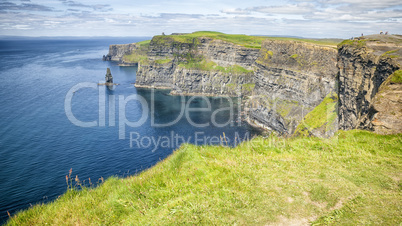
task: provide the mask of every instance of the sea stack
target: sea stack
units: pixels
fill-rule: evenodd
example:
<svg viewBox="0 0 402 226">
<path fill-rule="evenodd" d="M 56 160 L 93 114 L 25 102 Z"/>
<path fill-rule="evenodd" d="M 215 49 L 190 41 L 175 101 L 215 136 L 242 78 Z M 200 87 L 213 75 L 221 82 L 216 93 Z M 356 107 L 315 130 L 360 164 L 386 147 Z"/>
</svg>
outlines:
<svg viewBox="0 0 402 226">
<path fill-rule="evenodd" d="M 113 78 L 111 73 L 110 68 L 107 68 L 107 72 L 105 76 L 105 79 L 106 85 L 113 85 Z"/>
</svg>

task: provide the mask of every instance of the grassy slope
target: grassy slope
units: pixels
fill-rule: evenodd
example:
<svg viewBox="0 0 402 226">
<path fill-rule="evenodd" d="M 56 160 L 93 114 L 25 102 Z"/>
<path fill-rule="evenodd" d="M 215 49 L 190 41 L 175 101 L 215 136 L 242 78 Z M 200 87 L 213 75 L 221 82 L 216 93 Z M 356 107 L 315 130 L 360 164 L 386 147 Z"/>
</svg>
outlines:
<svg viewBox="0 0 402 226">
<path fill-rule="evenodd" d="M 337 107 L 338 97 L 336 93 L 332 92 L 326 96 L 320 104 L 307 114 L 297 127 L 295 133 L 296 136 L 310 136 L 312 132 L 317 129 L 324 131 L 334 130 L 334 128 L 338 128 L 333 124 L 337 118 Z"/>
<path fill-rule="evenodd" d="M 398 70 L 394 72 L 391 76 L 392 76 L 390 82 L 396 84 L 402 84 L 402 70 Z"/>
<path fill-rule="evenodd" d="M 54 224 L 79 224 L 83 225 L 96 224 L 154 224 L 159 225 L 184 223 L 191 224 L 266 224 L 270 222 L 280 222 L 286 224 L 300 222 L 357 224 L 365 224 L 369 223 L 395 225 L 401 223 L 402 189 L 401 177 L 402 167 L 402 135 L 384 136 L 362 131 L 341 132 L 329 140 L 307 137 L 301 138 L 283 139 L 274 137 L 266 138 L 256 138 L 251 142 L 246 142 L 235 148 L 184 145 L 172 155 L 152 168 L 136 176 L 123 179 L 119 178 L 110 178 L 97 188 L 79 191 L 71 190 L 51 204 L 35 206 L 18 214 L 10 220 L 9 225 Z"/>
</svg>

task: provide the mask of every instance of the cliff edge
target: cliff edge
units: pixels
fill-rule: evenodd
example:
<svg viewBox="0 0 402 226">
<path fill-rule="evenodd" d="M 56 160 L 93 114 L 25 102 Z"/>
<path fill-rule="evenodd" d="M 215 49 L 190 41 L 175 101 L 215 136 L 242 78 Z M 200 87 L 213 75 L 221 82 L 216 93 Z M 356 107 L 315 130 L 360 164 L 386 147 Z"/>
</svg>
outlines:
<svg viewBox="0 0 402 226">
<path fill-rule="evenodd" d="M 327 95 L 335 90 L 337 72 L 336 61 L 336 51 L 333 47 L 329 47 L 315 44 L 298 41 L 280 40 L 266 40 L 262 44 L 258 59 L 255 64 L 256 66 L 254 74 L 255 88 L 251 97 L 249 115 L 250 121 L 283 134 L 293 134 L 296 128 L 306 115 L 322 102 Z"/>
<path fill-rule="evenodd" d="M 125 51 L 109 51 L 120 57 L 120 61 L 139 63 L 135 86 L 139 87 L 171 89 L 171 94 L 197 95 L 222 95 L 242 97 L 247 120 L 252 124 L 287 135 L 291 134 L 324 137 L 331 137 L 338 129 L 347 130 L 358 128 L 375 131 L 379 133 L 401 133 L 400 117 L 402 113 L 400 93 L 401 89 L 400 75 L 401 55 L 401 35 L 372 35 L 344 41 L 339 44 L 323 40 L 313 40 L 286 38 L 275 38 L 241 35 L 229 35 L 217 32 L 196 32 L 189 34 L 182 34 L 154 36 L 152 40 L 121 48 Z"/>
<path fill-rule="evenodd" d="M 339 128 L 343 130 L 356 129 L 365 129 L 374 131 L 384 134 L 402 132 L 401 117 L 402 107 L 401 92 L 401 82 L 396 78 L 400 77 L 400 70 L 402 63 L 402 36 L 398 35 L 372 35 L 363 37 L 357 40 L 347 40 L 339 44 L 338 53 L 339 83 Z"/>
</svg>

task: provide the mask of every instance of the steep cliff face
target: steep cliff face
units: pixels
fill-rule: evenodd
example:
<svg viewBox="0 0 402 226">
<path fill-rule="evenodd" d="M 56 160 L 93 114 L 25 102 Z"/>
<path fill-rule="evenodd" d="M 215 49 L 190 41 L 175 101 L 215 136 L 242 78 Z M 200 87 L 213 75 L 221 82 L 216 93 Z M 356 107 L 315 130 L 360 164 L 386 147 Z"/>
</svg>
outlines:
<svg viewBox="0 0 402 226">
<path fill-rule="evenodd" d="M 340 45 L 338 53 L 339 81 L 339 125 L 340 129 L 347 130 L 356 128 L 373 130 L 373 121 L 376 115 L 388 115 L 378 104 L 374 106 L 376 95 L 384 81 L 400 67 L 400 61 L 402 53 L 401 44 L 402 38 L 397 36 L 390 36 L 384 41 L 382 36 L 372 36 L 366 39 L 351 41 L 346 41 Z M 382 121 L 377 118 L 374 124 L 380 125 Z M 393 92 L 397 99 L 400 94 Z M 392 43 L 388 43 L 391 38 L 395 38 Z M 398 87 L 393 87 L 394 90 L 398 90 Z M 395 120 L 400 122 L 400 119 Z"/>
<path fill-rule="evenodd" d="M 307 43 L 292 41 L 278 41 L 268 40 L 263 42 L 259 57 L 256 61 L 255 80 L 255 86 L 254 93 L 250 100 L 250 106 L 249 117 L 251 122 L 284 134 L 292 134 L 305 115 L 319 105 L 327 95 L 335 89 L 337 71 L 336 62 L 336 51 L 333 47 L 328 47 Z"/>
<path fill-rule="evenodd" d="M 222 40 L 206 37 L 200 37 L 182 40 L 176 40 L 166 36 L 155 36 L 151 41 L 147 55 L 151 60 L 155 60 L 169 58 L 176 58 L 180 63 L 188 61 L 190 57 L 201 57 L 205 60 L 214 62 L 221 66 L 225 67 L 233 65 L 238 65 L 248 69 L 252 69 L 252 67 L 259 54 L 259 49 L 253 48 L 248 48 L 228 42 Z"/>
<path fill-rule="evenodd" d="M 233 96 L 250 94 L 253 87 L 254 87 L 252 73 L 253 64 L 258 55 L 259 50 L 245 47 L 224 41 L 206 37 L 200 37 L 178 41 L 170 37 L 164 36 L 156 36 L 151 41 L 147 55 L 149 60 L 141 63 L 137 74 L 136 87 L 143 87 L 168 88 L 173 88 L 172 95 L 181 92 L 185 94 L 201 95 L 228 95 Z"/>
<path fill-rule="evenodd" d="M 247 76 L 242 74 L 230 74 L 217 71 L 208 71 L 193 69 L 189 69 L 178 67 L 172 62 L 160 65 L 157 64 L 147 65 L 145 70 L 138 70 L 142 73 L 146 73 L 146 75 L 140 74 L 137 73 L 137 78 L 136 87 L 157 88 L 161 88 L 172 89 L 171 94 L 200 95 L 226 95 L 231 96 L 246 95 L 250 95 L 254 86 L 253 82 L 253 78 L 251 75 Z"/>
<path fill-rule="evenodd" d="M 109 53 L 105 56 L 103 56 L 103 60 L 108 61 L 117 61 L 121 62 L 123 60 L 123 56 L 126 55 L 130 54 L 133 50 L 138 49 L 138 45 L 136 43 L 132 43 L 130 44 L 124 44 L 110 45 L 109 48 Z"/>
<path fill-rule="evenodd" d="M 371 106 L 374 113 L 371 119 L 372 130 L 380 134 L 391 134 L 402 133 L 402 94 L 402 70 L 398 70 L 385 81 L 380 87 L 379 91 L 376 95 Z M 397 79 L 392 79 L 396 77 L 400 77 Z"/>
<path fill-rule="evenodd" d="M 259 49 L 253 48 L 248 48 L 230 43 L 220 40 L 208 38 L 200 38 L 200 45 L 198 50 L 200 54 L 206 56 L 206 59 L 212 61 L 216 62 L 217 64 L 225 67 L 234 65 L 238 65 L 247 69 L 253 69 L 254 63 L 257 58 L 259 53 Z"/>
<path fill-rule="evenodd" d="M 390 35 L 364 37 L 357 40 L 346 40 L 336 47 L 332 45 L 318 44 L 314 41 L 277 40 L 258 37 L 248 38 L 244 36 L 226 36 L 222 33 L 216 34 L 219 38 L 193 35 L 157 36 L 145 45 L 127 46 L 120 49 L 111 46 L 110 53 L 117 59 L 128 59 L 139 63 L 136 85 L 138 87 L 169 88 L 172 94 L 205 95 L 219 95 L 242 96 L 249 122 L 286 135 L 292 134 L 325 137 L 331 137 L 338 128 L 345 130 L 357 128 L 371 130 L 385 134 L 402 132 L 402 99 L 400 95 L 402 89 L 400 68 L 402 56 L 402 37 Z"/>
</svg>

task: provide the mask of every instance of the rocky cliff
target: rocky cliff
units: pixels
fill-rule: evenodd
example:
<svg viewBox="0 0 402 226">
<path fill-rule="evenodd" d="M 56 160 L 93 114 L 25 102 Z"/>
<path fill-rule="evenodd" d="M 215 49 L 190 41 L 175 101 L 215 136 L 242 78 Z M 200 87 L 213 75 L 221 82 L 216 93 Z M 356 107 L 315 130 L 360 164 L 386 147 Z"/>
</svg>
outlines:
<svg viewBox="0 0 402 226">
<path fill-rule="evenodd" d="M 250 106 L 249 115 L 250 121 L 269 129 L 277 131 L 283 134 L 292 134 L 305 115 L 319 105 L 327 95 L 335 90 L 337 72 L 336 61 L 336 49 L 329 47 L 308 43 L 295 41 L 267 40 L 262 43 L 261 50 L 255 64 L 256 66 L 254 78 L 255 86 L 254 93 L 250 100 Z"/>
<path fill-rule="evenodd" d="M 377 36 L 364 37 L 357 40 L 347 40 L 338 45 L 327 45 L 311 40 L 279 40 L 259 37 L 213 34 L 201 35 L 193 33 L 182 35 L 156 36 L 145 46 L 132 48 L 131 52 L 122 57 L 139 63 L 136 87 L 170 88 L 172 94 L 205 95 L 219 95 L 242 96 L 249 122 L 283 134 L 297 134 L 324 137 L 329 137 L 339 128 L 345 130 L 357 128 L 373 130 L 379 133 L 399 133 L 402 127 L 400 117 L 402 113 L 400 93 L 402 89 L 398 70 L 401 64 L 401 36 Z M 111 47 L 111 53 L 118 52 Z M 121 56 L 121 52 L 115 56 Z"/>
<path fill-rule="evenodd" d="M 109 48 L 109 52 L 108 54 L 103 56 L 103 60 L 106 61 L 114 61 L 123 62 L 123 57 L 132 53 L 134 49 L 135 50 L 139 48 L 139 47 L 136 43 L 133 43 L 129 44 L 120 44 L 110 45 Z"/>
<path fill-rule="evenodd" d="M 402 36 L 380 35 L 376 35 L 363 38 L 359 40 L 347 41 L 340 44 L 338 54 L 339 82 L 339 128 L 344 130 L 355 129 L 355 128 L 382 131 L 381 133 L 388 133 L 382 130 L 397 131 L 401 132 L 402 127 L 398 115 L 401 114 L 400 84 L 392 84 L 388 83 L 383 85 L 383 93 L 378 96 L 379 89 L 384 82 L 396 71 L 400 68 L 402 52 Z"/>
<path fill-rule="evenodd" d="M 172 93 L 180 93 L 196 95 L 226 95 L 233 96 L 250 94 L 253 87 L 253 66 L 258 54 L 259 50 L 245 47 L 224 41 L 206 37 L 198 37 L 177 41 L 175 37 L 163 36 L 155 36 L 150 43 L 147 55 L 148 59 L 141 62 L 137 75 L 136 87 L 173 88 Z"/>
</svg>

